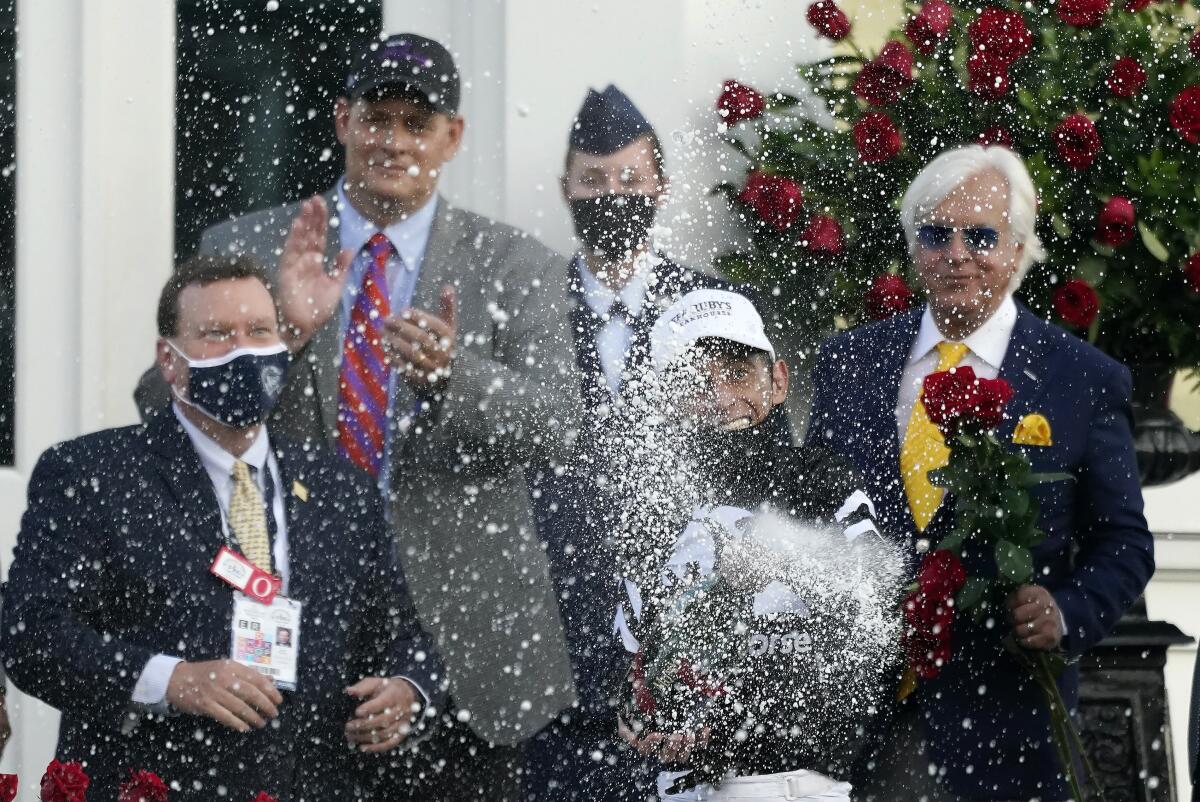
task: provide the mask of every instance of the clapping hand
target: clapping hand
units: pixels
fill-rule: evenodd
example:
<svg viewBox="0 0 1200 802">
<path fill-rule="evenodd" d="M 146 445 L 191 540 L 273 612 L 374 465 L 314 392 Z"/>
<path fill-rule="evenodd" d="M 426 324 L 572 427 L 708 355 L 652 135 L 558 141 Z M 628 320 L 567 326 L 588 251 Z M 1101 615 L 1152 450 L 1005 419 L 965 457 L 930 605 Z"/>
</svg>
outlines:
<svg viewBox="0 0 1200 802">
<path fill-rule="evenodd" d="M 293 354 L 303 347 L 316 331 L 332 317 L 338 306 L 354 255 L 349 249 L 340 252 L 332 269 L 327 269 L 325 258 L 327 243 L 329 214 L 325 199 L 318 195 L 303 202 L 299 212 L 293 220 L 279 260 L 278 299 L 284 338 Z"/>
<path fill-rule="evenodd" d="M 417 309 L 409 309 L 384 321 L 385 336 L 391 364 L 398 369 L 415 392 L 427 392 L 437 387 L 449 377 L 457 334 L 457 308 L 456 291 L 453 285 L 443 285 L 439 297 L 439 315 Z"/>
</svg>

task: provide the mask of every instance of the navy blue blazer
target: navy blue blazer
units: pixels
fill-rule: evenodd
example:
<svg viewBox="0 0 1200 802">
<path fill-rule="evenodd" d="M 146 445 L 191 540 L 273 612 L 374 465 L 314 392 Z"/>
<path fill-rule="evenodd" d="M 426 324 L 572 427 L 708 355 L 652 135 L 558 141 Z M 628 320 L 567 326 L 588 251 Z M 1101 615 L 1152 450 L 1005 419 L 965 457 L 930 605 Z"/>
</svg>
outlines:
<svg viewBox="0 0 1200 802">
<path fill-rule="evenodd" d="M 212 483 L 182 427 L 168 409 L 142 425 L 102 431 L 55 446 L 43 454 L 32 475 L 5 599 L 0 647 L 9 675 L 18 687 L 62 711 L 57 757 L 83 762 L 93 781 L 87 799 L 109 802 L 130 769 L 149 769 L 180 789 L 171 798 L 209 802 L 223 786 L 230 800 L 247 800 L 263 789 L 285 802 L 357 798 L 369 784 L 376 760 L 349 751 L 342 731 L 356 704 L 343 689 L 367 675 L 411 677 L 440 707 L 443 670 L 427 636 L 420 630 L 382 514 L 379 494 L 365 474 L 318 448 L 298 446 L 272 438 L 286 497 L 291 597 L 303 604 L 297 691 L 284 693 L 279 718 L 265 729 L 239 734 L 205 718 L 179 714 L 141 716 L 128 732 L 132 693 L 144 664 L 157 652 L 197 661 L 229 657 L 233 591 L 208 571 L 222 541 L 220 513 Z"/>
<path fill-rule="evenodd" d="M 1080 339 L 1041 320 L 1018 303 L 1018 316 L 1000 372 L 1015 392 L 997 436 L 1010 443 L 1018 420 L 1030 413 L 1044 414 L 1052 429 L 1052 446 L 1020 446 L 1036 471 L 1069 472 L 1076 480 L 1041 485 L 1034 491 L 1046 540 L 1034 553 L 1037 581 L 1051 591 L 1062 611 L 1069 630 L 1063 646 L 1076 656 L 1103 639 L 1143 590 L 1153 571 L 1153 539 L 1146 525 L 1132 436 L 1130 374 L 1126 368 Z M 954 657 L 936 680 L 923 682 L 916 697 L 925 715 L 931 760 L 945 767 L 947 781 L 956 794 L 978 799 L 1069 798 L 1050 736 L 1041 692 L 1003 650 L 1000 641 L 1009 628 L 1005 620 L 956 624 Z M 835 336 L 822 346 L 813 372 L 814 402 L 807 438 L 853 459 L 864 475 L 883 531 L 908 547 L 915 565 L 917 531 L 907 504 L 899 468 L 900 445 L 895 414 L 900 378 L 923 313 L 922 308 Z M 951 524 L 950 503 L 944 503 L 923 535 L 936 544 Z M 1067 704 L 1074 706 L 1078 693 L 1078 669 L 1071 667 L 1059 682 Z"/>
</svg>

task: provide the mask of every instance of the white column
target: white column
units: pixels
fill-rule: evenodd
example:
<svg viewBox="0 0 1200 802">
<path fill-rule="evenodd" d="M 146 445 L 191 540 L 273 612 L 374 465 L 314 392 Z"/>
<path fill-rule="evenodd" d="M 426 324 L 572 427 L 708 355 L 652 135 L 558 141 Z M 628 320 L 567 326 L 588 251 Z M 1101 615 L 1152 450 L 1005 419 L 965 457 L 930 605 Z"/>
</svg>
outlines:
<svg viewBox="0 0 1200 802">
<path fill-rule="evenodd" d="M 155 0 L 19 0 L 17 108 L 17 451 L 15 468 L 0 470 L 0 556 L 7 567 L 25 500 L 25 483 L 38 455 L 52 443 L 92 430 L 136 420 L 131 394 L 137 375 L 152 361 L 155 300 L 172 263 L 174 154 L 174 3 Z M 0 770 L 21 775 L 21 802 L 35 802 L 37 782 L 54 750 L 58 713 L 10 688 L 8 703 L 14 731 Z"/>
</svg>

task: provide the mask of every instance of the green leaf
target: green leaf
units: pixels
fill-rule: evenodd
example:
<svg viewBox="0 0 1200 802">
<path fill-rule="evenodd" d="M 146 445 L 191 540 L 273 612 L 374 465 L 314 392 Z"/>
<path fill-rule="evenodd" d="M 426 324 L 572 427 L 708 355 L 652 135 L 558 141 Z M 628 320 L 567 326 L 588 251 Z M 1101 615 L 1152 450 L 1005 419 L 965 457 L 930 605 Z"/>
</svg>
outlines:
<svg viewBox="0 0 1200 802">
<path fill-rule="evenodd" d="M 1070 226 L 1061 214 L 1055 213 L 1051 218 L 1051 224 L 1058 236 L 1064 239 L 1068 239 L 1073 232 Z"/>
<path fill-rule="evenodd" d="M 1137 225 L 1143 243 L 1147 250 L 1157 259 L 1161 262 L 1167 262 L 1170 258 L 1170 253 L 1159 239 L 1142 221 L 1138 221 Z"/>
<path fill-rule="evenodd" d="M 1032 555 L 1029 549 L 1015 544 L 1008 540 L 1001 540 L 996 543 L 994 551 L 999 574 L 1014 585 L 1026 584 L 1033 576 L 1033 566 Z"/>
<path fill-rule="evenodd" d="M 989 582 L 981 577 L 969 576 L 963 587 L 956 596 L 955 605 L 959 610 L 969 611 L 976 607 L 983 599 L 989 586 Z"/>
</svg>

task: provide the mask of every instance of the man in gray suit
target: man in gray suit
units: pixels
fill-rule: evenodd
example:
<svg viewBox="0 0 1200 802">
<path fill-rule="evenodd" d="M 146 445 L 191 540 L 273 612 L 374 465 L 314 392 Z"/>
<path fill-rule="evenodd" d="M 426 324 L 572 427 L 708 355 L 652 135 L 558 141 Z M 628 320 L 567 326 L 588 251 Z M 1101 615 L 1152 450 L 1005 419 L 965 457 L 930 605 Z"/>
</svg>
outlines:
<svg viewBox="0 0 1200 802">
<path fill-rule="evenodd" d="M 451 56 L 438 42 L 402 33 L 376 43 L 356 60 L 334 112 L 337 134 L 346 151 L 345 176 L 324 196 L 251 214 L 211 228 L 202 235 L 202 252 L 253 254 L 276 272 L 276 291 L 293 359 L 272 430 L 333 444 L 349 459 L 378 477 L 419 617 L 446 660 L 451 701 L 441 733 L 417 748 L 424 753 L 399 770 L 388 798 L 403 798 L 406 784 L 413 798 L 506 799 L 515 794 L 516 747 L 575 699 L 556 600 L 549 586 L 547 561 L 533 524 L 523 469 L 533 461 L 558 461 L 569 451 L 578 428 L 580 380 L 569 337 L 563 259 L 518 230 L 451 206 L 437 195 L 438 175 L 458 150 L 465 126 L 458 111 L 458 75 Z M 165 403 L 166 390 L 144 379 L 136 396 L 141 410 Z"/>
</svg>

